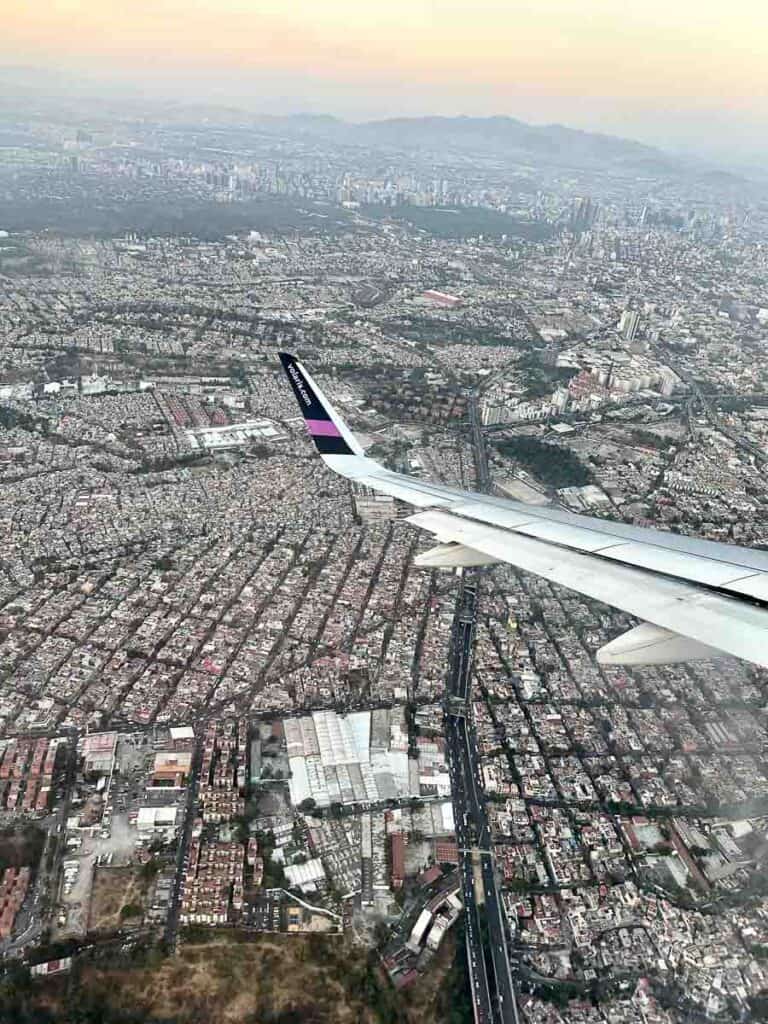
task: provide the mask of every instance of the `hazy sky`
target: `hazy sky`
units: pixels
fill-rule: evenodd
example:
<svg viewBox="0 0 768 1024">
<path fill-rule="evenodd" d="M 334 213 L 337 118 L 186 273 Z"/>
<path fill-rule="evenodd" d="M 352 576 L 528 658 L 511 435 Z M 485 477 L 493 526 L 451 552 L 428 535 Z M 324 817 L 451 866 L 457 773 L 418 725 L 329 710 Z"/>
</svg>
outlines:
<svg viewBox="0 0 768 1024">
<path fill-rule="evenodd" d="M 768 150 L 768 0 L 441 0 L 388 0 L 384 2 L 333 0 L 0 0 L 0 63 L 63 69 L 99 78 L 107 74 L 144 86 L 150 93 L 245 104 L 263 112 L 323 111 L 355 118 L 424 113 L 508 114 L 536 122 L 557 120 L 576 126 L 624 134 L 680 148 L 689 144 L 756 152 Z"/>
</svg>

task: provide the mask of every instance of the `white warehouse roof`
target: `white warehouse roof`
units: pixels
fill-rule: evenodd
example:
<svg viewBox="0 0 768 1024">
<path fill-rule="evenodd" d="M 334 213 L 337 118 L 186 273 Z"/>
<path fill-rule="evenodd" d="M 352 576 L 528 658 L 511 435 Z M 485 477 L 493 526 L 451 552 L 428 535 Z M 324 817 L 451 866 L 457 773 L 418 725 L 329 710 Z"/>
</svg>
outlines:
<svg viewBox="0 0 768 1024">
<path fill-rule="evenodd" d="M 320 858 L 313 858 L 302 864 L 287 865 L 284 869 L 285 875 L 291 887 L 302 889 L 314 887 L 317 883 L 325 879 L 325 871 Z"/>
<path fill-rule="evenodd" d="M 190 726 L 170 727 L 170 736 L 173 741 L 182 740 L 194 740 L 194 729 Z"/>
</svg>

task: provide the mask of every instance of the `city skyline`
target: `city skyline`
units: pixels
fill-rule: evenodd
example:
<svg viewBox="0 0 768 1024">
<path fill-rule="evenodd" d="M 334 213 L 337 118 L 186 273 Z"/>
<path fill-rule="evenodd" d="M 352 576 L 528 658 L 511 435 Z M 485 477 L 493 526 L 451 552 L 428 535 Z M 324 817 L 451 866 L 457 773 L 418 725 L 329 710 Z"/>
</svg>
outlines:
<svg viewBox="0 0 768 1024">
<path fill-rule="evenodd" d="M 2 65 L 24 65 L 87 78 L 100 90 L 106 80 L 161 98 L 242 105 L 250 110 L 275 113 L 322 112 L 358 120 L 400 115 L 506 114 L 534 122 L 561 121 L 574 127 L 625 135 L 672 149 L 754 160 L 765 147 L 759 129 L 768 114 L 767 48 L 768 12 L 751 0 L 740 0 L 725 10 L 684 3 L 671 8 L 657 0 L 616 9 L 597 0 L 576 6 L 553 0 L 544 5 L 485 3 L 468 10 L 458 4 L 402 3 L 359 9 L 338 1 L 323 6 L 321 15 L 302 0 L 287 11 L 270 2 L 257 10 L 242 2 L 180 4 L 175 0 L 154 4 L 63 2 L 29 6 L 11 0 L 0 55 Z"/>
</svg>

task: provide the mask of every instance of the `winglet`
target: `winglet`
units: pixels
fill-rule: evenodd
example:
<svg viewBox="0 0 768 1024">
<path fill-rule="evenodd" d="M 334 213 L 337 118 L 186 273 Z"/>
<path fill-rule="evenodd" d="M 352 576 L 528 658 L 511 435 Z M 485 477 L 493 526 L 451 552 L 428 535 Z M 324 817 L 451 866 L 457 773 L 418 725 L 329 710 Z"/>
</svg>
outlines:
<svg viewBox="0 0 768 1024">
<path fill-rule="evenodd" d="M 279 357 L 300 407 L 308 431 L 319 453 L 323 456 L 335 455 L 356 456 L 364 456 L 364 452 L 359 443 L 301 363 L 291 353 L 279 352 Z"/>
</svg>

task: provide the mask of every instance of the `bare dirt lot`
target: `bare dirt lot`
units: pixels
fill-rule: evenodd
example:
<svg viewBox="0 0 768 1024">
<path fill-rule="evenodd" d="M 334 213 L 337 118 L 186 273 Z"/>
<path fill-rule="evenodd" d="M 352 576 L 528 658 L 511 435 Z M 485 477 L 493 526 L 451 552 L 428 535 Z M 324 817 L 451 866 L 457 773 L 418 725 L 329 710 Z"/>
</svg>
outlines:
<svg viewBox="0 0 768 1024">
<path fill-rule="evenodd" d="M 112 931 L 126 925 L 130 926 L 133 920 L 140 921 L 140 915 L 130 911 L 143 907 L 147 889 L 147 883 L 142 877 L 139 869 L 131 867 L 96 867 L 94 874 L 88 916 L 88 931 Z"/>
</svg>

